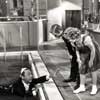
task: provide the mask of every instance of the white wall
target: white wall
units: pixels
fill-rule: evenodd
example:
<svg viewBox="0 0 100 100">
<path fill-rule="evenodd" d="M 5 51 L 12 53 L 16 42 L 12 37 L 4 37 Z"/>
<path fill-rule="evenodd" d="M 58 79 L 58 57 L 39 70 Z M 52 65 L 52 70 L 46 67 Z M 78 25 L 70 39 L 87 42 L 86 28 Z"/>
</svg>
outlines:
<svg viewBox="0 0 100 100">
<path fill-rule="evenodd" d="M 62 7 L 57 7 L 53 9 L 48 11 L 47 15 L 48 17 L 48 34 L 51 27 L 53 24 L 57 24 L 61 26 L 62 26 L 62 22 L 64 14 L 65 13 L 63 9 L 60 8 Z M 49 34 L 50 36 L 49 35 L 49 40 L 53 39 L 51 38 L 56 39 L 50 34 Z"/>
<path fill-rule="evenodd" d="M 57 0 L 54 0 L 54 2 L 51 0 L 47 0 L 50 2 L 48 3 L 49 9 L 47 14 L 48 18 L 48 31 L 49 31 L 52 25 L 54 24 L 58 24 L 62 26 L 62 22 L 64 25 L 65 17 L 65 10 L 67 9 L 64 9 L 67 8 L 69 6 L 69 9 L 74 8 L 72 7 L 71 8 L 69 4 L 68 6 L 67 2 L 66 4 L 61 6 L 62 3 L 66 1 L 69 1 L 71 4 L 71 6 L 73 5 L 74 7 L 75 8 L 78 9 L 82 7 L 82 0 L 61 0 L 57 2 Z M 49 40 L 54 39 L 56 38 L 53 36 L 51 36 L 53 35 L 48 32 L 49 33 Z M 49 6 L 52 5 L 49 3 L 54 3 L 53 6 Z M 54 6 L 55 3 L 55 8 Z M 64 7 L 62 6 L 65 6 L 65 8 Z"/>
</svg>

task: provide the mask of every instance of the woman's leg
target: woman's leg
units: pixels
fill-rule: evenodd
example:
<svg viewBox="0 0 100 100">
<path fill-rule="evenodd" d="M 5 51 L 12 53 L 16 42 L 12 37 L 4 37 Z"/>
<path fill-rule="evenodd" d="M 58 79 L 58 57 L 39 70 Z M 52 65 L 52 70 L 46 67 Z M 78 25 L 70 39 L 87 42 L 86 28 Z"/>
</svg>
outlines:
<svg viewBox="0 0 100 100">
<path fill-rule="evenodd" d="M 85 84 L 86 76 L 84 74 L 80 74 L 80 84 L 79 88 L 73 91 L 75 93 L 79 93 L 85 91 Z"/>
<path fill-rule="evenodd" d="M 90 94 L 94 95 L 95 94 L 97 93 L 97 71 L 93 71 L 95 72 L 92 72 L 92 90 Z"/>
</svg>

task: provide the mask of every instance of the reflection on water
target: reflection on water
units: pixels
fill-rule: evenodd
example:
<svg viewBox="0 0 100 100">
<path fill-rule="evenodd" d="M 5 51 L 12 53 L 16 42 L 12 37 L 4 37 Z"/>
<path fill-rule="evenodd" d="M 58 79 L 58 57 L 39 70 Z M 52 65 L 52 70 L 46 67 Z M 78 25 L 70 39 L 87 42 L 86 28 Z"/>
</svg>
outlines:
<svg viewBox="0 0 100 100">
<path fill-rule="evenodd" d="M 27 55 L 24 55 L 23 57 L 23 61 L 20 55 L 18 58 L 18 56 L 12 57 L 8 56 L 10 57 L 6 57 L 6 61 L 5 62 L 4 57 L 0 57 L 0 85 L 7 85 L 13 83 L 17 78 L 18 80 L 18 76 L 19 78 L 21 68 L 25 66 L 25 67 L 29 66 L 29 61 L 28 63 Z"/>
<path fill-rule="evenodd" d="M 0 100 L 39 100 L 39 97 L 22 97 L 10 95 L 0 95 Z"/>
</svg>

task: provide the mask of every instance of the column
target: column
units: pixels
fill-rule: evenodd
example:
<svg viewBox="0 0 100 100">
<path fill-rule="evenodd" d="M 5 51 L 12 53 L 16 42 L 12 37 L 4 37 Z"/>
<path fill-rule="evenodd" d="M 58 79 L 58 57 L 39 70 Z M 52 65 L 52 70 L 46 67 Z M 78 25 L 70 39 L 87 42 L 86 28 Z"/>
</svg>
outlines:
<svg viewBox="0 0 100 100">
<path fill-rule="evenodd" d="M 92 0 L 93 6 L 93 14 L 94 16 L 98 15 L 98 4 L 99 0 Z"/>
</svg>

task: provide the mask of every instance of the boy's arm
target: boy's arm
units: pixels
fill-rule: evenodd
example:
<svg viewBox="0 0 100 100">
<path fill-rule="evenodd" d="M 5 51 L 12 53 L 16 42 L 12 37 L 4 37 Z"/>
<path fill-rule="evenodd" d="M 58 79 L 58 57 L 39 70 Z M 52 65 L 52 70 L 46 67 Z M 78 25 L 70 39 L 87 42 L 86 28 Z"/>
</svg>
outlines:
<svg viewBox="0 0 100 100">
<path fill-rule="evenodd" d="M 84 44 L 89 47 L 91 51 L 90 55 L 89 66 L 90 68 L 93 64 L 93 61 L 95 57 L 95 49 L 94 45 L 90 36 L 87 36 L 85 39 Z"/>
</svg>

